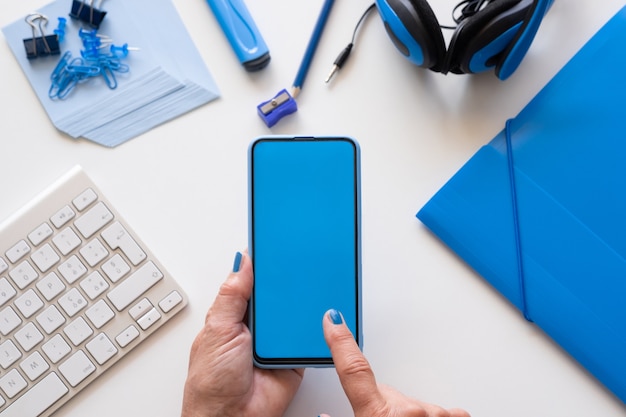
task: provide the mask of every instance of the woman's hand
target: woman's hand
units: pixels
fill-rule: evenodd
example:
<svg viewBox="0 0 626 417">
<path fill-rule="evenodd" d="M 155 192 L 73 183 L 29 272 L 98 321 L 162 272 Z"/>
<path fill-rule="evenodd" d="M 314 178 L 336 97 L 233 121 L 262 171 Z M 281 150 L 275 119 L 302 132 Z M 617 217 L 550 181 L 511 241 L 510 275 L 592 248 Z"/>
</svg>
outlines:
<svg viewBox="0 0 626 417">
<path fill-rule="evenodd" d="M 458 409 L 447 410 L 441 407 L 410 398 L 390 387 L 377 384 L 373 371 L 356 343 L 354 338 L 339 312 L 335 310 L 329 310 L 323 318 L 323 326 L 325 339 L 330 348 L 338 376 L 345 392 L 353 408 L 355 417 L 470 417 L 466 411 Z"/>
<path fill-rule="evenodd" d="M 253 366 L 252 356 L 251 335 L 245 321 L 247 306 L 252 292 L 253 280 L 251 261 L 247 253 L 237 253 L 233 270 L 222 285 L 216 298 L 206 317 L 205 324 L 192 345 L 187 380 L 185 386 L 182 413 L 182 417 L 281 417 L 297 391 L 303 376 L 303 370 L 262 370 Z"/>
</svg>

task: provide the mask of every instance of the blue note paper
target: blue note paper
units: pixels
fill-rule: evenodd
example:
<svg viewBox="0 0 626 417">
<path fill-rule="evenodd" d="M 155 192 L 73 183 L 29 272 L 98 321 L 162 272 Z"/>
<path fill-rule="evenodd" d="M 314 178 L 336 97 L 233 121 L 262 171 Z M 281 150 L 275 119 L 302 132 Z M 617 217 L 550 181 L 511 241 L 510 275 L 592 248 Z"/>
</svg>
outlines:
<svg viewBox="0 0 626 417">
<path fill-rule="evenodd" d="M 54 125 L 60 130 L 75 138 L 84 137 L 105 146 L 116 146 L 161 124 L 219 97 L 219 90 L 170 0 L 135 0 L 128 2 L 111 2 L 105 4 L 107 15 L 97 33 L 110 37 L 115 45 L 127 44 L 140 50 L 130 52 L 123 62 L 131 68 L 128 73 L 116 73 L 118 87 L 111 91 L 100 76 L 78 85 L 65 100 L 51 99 L 48 94 L 51 85 L 50 76 L 61 56 L 44 57 L 31 60 L 26 59 L 22 39 L 32 37 L 31 28 L 21 18 L 2 29 L 11 49 Z M 67 17 L 66 35 L 61 45 L 61 54 L 69 50 L 73 57 L 78 57 L 83 47 L 77 32 L 84 24 L 68 17 L 70 5 L 65 1 L 55 1 L 37 11 L 48 17 L 47 34 L 56 27 L 57 17 Z"/>
</svg>

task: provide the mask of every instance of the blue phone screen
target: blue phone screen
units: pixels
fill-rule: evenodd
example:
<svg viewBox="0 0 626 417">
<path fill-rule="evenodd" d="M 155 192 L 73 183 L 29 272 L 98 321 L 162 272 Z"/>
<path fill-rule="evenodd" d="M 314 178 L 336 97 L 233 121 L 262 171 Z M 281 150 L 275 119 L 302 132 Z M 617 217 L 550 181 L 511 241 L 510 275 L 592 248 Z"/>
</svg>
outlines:
<svg viewBox="0 0 626 417">
<path fill-rule="evenodd" d="M 323 337 L 322 322 L 324 313 L 331 308 L 340 310 L 353 333 L 358 336 L 360 254 L 359 205 L 359 153 L 357 144 L 349 139 L 261 139 L 253 144 L 251 151 L 251 246 L 255 278 L 253 301 L 253 331 L 255 356 L 261 361 L 281 363 L 330 363 L 330 352 Z"/>
</svg>

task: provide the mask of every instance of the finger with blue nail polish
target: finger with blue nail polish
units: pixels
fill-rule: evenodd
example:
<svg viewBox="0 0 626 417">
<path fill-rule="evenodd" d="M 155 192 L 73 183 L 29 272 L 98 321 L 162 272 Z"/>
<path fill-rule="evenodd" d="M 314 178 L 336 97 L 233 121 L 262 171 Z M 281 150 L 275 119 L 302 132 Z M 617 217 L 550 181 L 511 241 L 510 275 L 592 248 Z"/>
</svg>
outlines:
<svg viewBox="0 0 626 417">
<path fill-rule="evenodd" d="M 328 313 L 329 317 L 333 323 L 333 324 L 338 325 L 336 324 L 341 324 L 343 323 L 343 319 L 341 313 L 338 311 L 334 309 L 332 309 L 328 311 Z"/>
<path fill-rule="evenodd" d="M 348 327 L 345 323 L 340 312 L 332 308 L 324 314 L 323 325 L 324 337 L 330 349 L 338 376 L 345 393 L 352 406 L 355 417 L 383 417 L 392 415 L 399 416 L 412 416 L 417 415 L 425 417 L 469 417 L 468 412 L 458 409 L 451 409 L 447 410 L 435 405 L 419 401 L 404 395 L 391 387 L 377 383 L 374 373 L 368 361 L 361 351 Z"/>
<path fill-rule="evenodd" d="M 241 261 L 242 263 L 243 256 L 241 252 L 237 252 L 235 256 L 232 272 L 235 273 L 239 272 L 241 265 Z"/>
</svg>

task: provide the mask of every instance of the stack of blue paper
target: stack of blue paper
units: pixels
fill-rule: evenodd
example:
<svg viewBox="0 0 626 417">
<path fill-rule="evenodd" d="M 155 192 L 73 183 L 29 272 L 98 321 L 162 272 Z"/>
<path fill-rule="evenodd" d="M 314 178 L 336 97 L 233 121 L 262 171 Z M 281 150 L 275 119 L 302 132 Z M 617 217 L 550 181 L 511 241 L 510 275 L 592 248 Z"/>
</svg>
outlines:
<svg viewBox="0 0 626 417">
<path fill-rule="evenodd" d="M 118 86 L 113 90 L 107 86 L 103 77 L 94 77 L 86 82 L 78 83 L 65 99 L 50 98 L 51 76 L 63 54 L 69 51 L 73 57 L 80 57 L 83 44 L 79 36 L 79 29 L 92 30 L 86 23 L 69 18 L 71 2 L 57 0 L 37 11 L 49 18 L 45 32 L 50 35 L 56 26 L 58 17 L 68 18 L 60 55 L 43 57 L 29 60 L 26 56 L 23 40 L 32 37 L 31 27 L 21 18 L 2 29 L 9 45 L 53 123 L 57 128 L 74 138 L 83 137 L 105 146 L 112 147 L 120 144 L 165 122 L 219 97 L 219 91 L 211 75 L 194 45 L 171 0 L 135 0 L 126 2 L 105 2 L 107 14 L 97 33 L 107 37 L 117 46 L 126 44 L 139 50 L 131 50 L 123 61 L 130 69 L 125 73 L 114 73 Z"/>
</svg>

